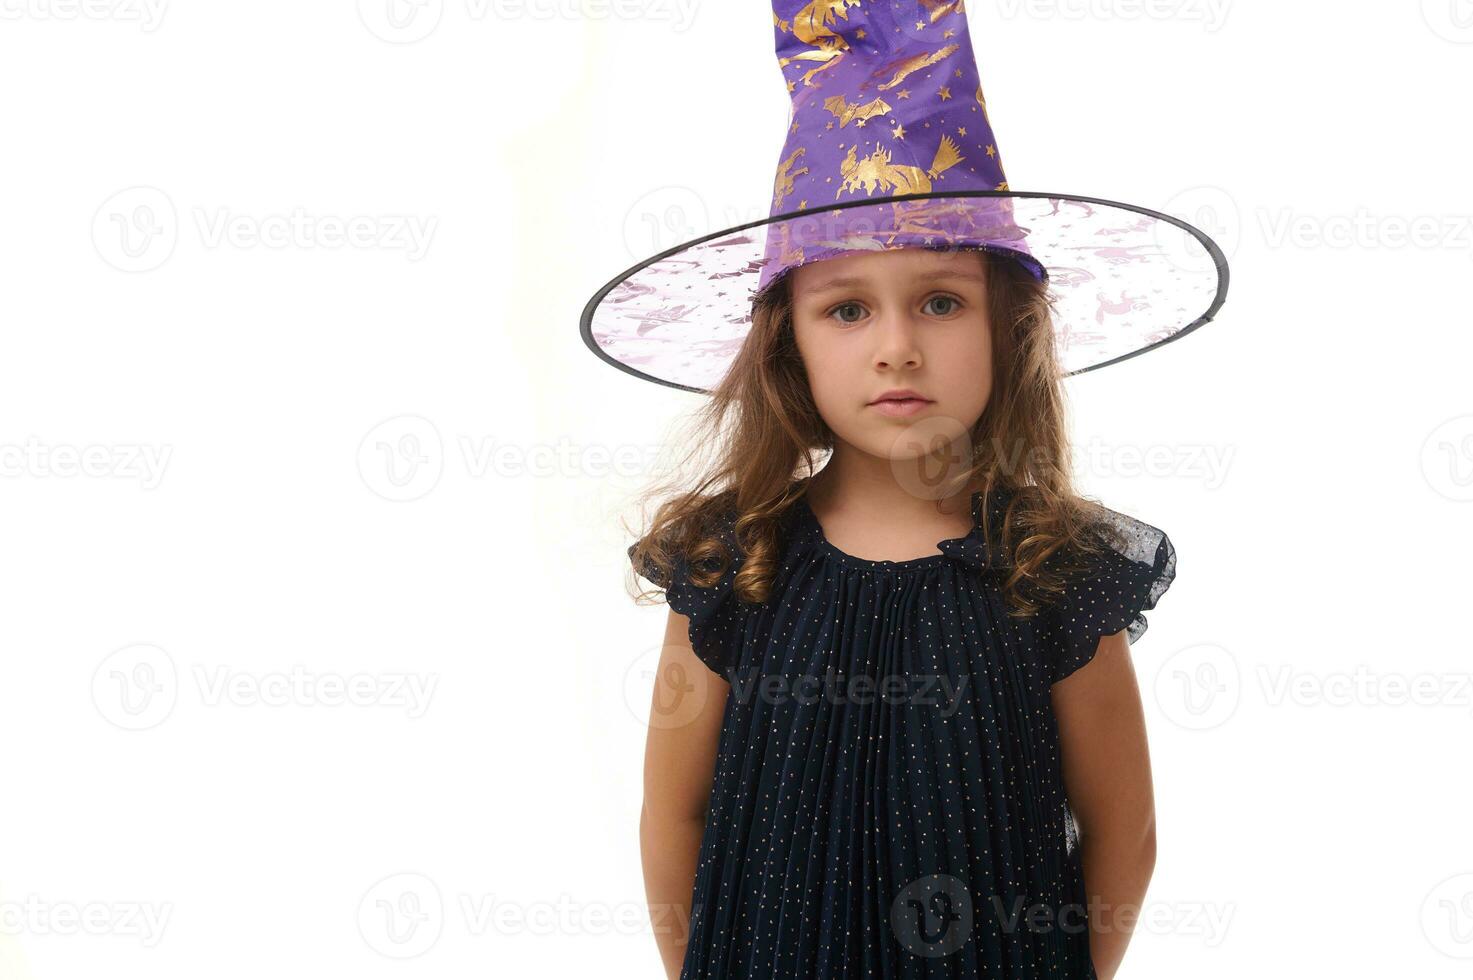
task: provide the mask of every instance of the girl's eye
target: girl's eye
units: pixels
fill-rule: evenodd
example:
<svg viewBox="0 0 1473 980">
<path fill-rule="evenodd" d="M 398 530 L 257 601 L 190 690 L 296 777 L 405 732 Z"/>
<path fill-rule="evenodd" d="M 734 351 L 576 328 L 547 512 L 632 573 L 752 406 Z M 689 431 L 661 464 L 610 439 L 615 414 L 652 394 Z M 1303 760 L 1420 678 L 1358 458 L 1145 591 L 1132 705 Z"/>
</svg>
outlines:
<svg viewBox="0 0 1473 980">
<path fill-rule="evenodd" d="M 837 316 L 839 322 L 849 324 L 857 322 L 861 317 L 845 318 L 840 311 L 851 309 L 862 312 L 863 308 L 859 303 L 850 301 L 830 309 L 828 316 Z M 928 307 L 931 303 L 939 301 L 946 304 L 951 304 L 947 308 L 934 312 L 934 315 L 945 316 L 955 311 L 955 307 L 960 303 L 955 297 L 944 295 L 936 295 L 926 302 Z"/>
<path fill-rule="evenodd" d="M 937 315 L 944 316 L 953 311 L 955 305 L 959 302 L 953 297 L 943 295 L 934 297 L 927 303 L 938 301 L 938 300 L 944 303 L 953 304 L 952 309 L 948 309 L 937 313 Z"/>
</svg>

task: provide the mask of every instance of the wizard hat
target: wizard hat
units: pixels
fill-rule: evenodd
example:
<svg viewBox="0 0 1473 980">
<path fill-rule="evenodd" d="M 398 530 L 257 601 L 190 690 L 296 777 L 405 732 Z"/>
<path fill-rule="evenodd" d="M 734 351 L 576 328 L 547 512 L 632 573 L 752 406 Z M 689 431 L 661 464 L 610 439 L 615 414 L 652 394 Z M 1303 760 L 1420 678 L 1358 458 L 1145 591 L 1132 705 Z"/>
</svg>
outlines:
<svg viewBox="0 0 1473 980">
<path fill-rule="evenodd" d="M 986 250 L 1012 259 L 1049 287 L 1059 364 L 1066 375 L 1111 365 L 1175 340 L 1211 319 L 1226 299 L 1227 259 L 1209 236 L 1184 221 L 1146 208 L 1077 195 L 1012 191 L 1004 174 L 971 44 L 962 0 L 772 0 L 777 59 L 793 104 L 785 144 L 779 157 L 769 218 L 703 236 L 643 260 L 602 287 L 585 306 L 580 325 L 584 341 L 599 357 L 640 378 L 687 390 L 707 392 L 724 376 L 749 331 L 752 303 L 797 266 L 857 252 L 912 247 Z"/>
</svg>

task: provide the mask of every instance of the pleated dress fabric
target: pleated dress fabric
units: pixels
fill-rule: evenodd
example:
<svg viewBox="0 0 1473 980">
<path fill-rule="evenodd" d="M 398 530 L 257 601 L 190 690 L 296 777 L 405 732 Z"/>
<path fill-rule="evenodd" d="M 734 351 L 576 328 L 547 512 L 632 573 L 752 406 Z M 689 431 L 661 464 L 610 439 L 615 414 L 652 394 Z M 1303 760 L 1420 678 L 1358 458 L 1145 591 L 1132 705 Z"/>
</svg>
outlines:
<svg viewBox="0 0 1473 980">
<path fill-rule="evenodd" d="M 716 586 L 693 587 L 682 559 L 668 578 L 649 566 L 637 570 L 664 589 L 671 608 L 689 617 L 691 646 L 703 663 L 729 681 L 707 819 L 699 854 L 682 980 L 757 978 L 1096 978 L 1089 952 L 1087 906 L 1076 832 L 1066 799 L 1050 687 L 1091 660 L 1100 638 L 1126 628 L 1132 642 L 1145 633 L 1145 617 L 1175 575 L 1175 550 L 1164 532 L 1132 517 L 1108 510 L 1125 543 L 1096 559 L 1065 593 L 1028 620 L 1007 618 L 999 585 L 1008 560 L 988 554 L 982 523 L 998 530 L 1009 489 L 973 494 L 971 532 L 939 542 L 937 554 L 901 561 L 860 559 L 831 545 L 804 496 L 784 515 L 784 550 L 772 597 L 763 604 L 740 603 L 730 586 L 742 561 L 728 523 L 721 528 L 736 559 Z"/>
</svg>

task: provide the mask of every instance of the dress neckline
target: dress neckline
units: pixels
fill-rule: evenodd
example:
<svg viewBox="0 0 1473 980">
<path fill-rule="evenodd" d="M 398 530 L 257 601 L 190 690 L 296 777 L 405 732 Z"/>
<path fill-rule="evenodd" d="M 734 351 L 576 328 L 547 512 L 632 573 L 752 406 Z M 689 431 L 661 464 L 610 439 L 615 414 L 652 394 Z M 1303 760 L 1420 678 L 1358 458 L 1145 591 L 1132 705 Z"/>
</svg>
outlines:
<svg viewBox="0 0 1473 980">
<path fill-rule="evenodd" d="M 830 542 L 809 502 L 805 487 L 799 494 L 794 505 L 809 542 L 821 552 L 842 566 L 869 571 L 888 571 L 899 572 L 922 569 L 957 560 L 978 567 L 1002 567 L 1007 564 L 1002 555 L 990 558 L 983 536 L 983 500 L 986 490 L 976 490 L 968 496 L 972 520 L 970 529 L 964 534 L 944 539 L 937 543 L 938 552 L 907 559 L 865 559 L 846 552 Z M 1010 492 L 1006 487 L 995 486 L 990 489 L 989 502 L 994 533 L 998 533 L 1001 526 L 1001 516 Z"/>
</svg>

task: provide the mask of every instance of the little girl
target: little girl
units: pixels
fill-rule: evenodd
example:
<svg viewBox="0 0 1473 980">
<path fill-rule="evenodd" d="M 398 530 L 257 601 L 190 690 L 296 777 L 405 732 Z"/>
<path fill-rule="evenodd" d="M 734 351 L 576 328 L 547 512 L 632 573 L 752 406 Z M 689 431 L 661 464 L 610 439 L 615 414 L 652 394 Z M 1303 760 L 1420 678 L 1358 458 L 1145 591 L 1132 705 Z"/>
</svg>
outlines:
<svg viewBox="0 0 1473 980">
<path fill-rule="evenodd" d="M 1143 713 L 1128 651 L 1175 572 L 1174 546 L 1160 529 L 1082 498 L 1072 489 L 1061 380 L 1173 342 L 1210 320 L 1226 299 L 1227 263 L 1208 235 L 1167 214 L 1090 197 L 1012 190 L 1004 173 L 960 0 L 772 0 L 776 60 L 793 104 L 767 219 L 707 235 L 650 257 L 607 283 L 583 309 L 582 338 L 599 357 L 642 379 L 710 394 L 707 434 L 691 444 L 716 455 L 697 485 L 665 499 L 628 553 L 634 569 L 663 589 L 671 609 L 652 699 L 640 836 L 653 922 L 668 976 L 682 980 L 893 980 L 916 977 L 1112 980 L 1153 869 L 1156 829 Z M 702 134 L 718 133 L 746 91 L 701 86 Z M 628 126 L 666 118 L 664 97 L 655 111 L 631 108 Z M 1027 118 L 1057 125 L 1063 114 L 1038 105 Z M 1042 71 L 1068 71 L 1056 58 L 1028 57 Z"/>
<path fill-rule="evenodd" d="M 1162 530 L 1079 498 L 1071 488 L 1059 367 L 1045 286 L 1016 262 L 986 250 L 907 248 L 825 259 L 798 267 L 755 305 L 747 339 L 711 400 L 711 424 L 732 417 L 729 438 L 701 489 L 667 501 L 629 554 L 636 570 L 663 588 L 671 610 L 652 700 L 661 723 L 649 727 L 641 835 L 648 899 L 670 978 L 1113 978 L 1154 867 L 1154 811 L 1143 712 L 1127 649 L 1175 573 L 1174 548 Z"/>
</svg>

